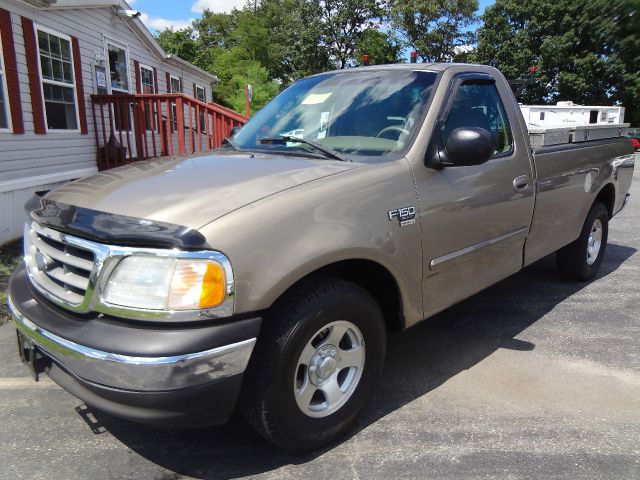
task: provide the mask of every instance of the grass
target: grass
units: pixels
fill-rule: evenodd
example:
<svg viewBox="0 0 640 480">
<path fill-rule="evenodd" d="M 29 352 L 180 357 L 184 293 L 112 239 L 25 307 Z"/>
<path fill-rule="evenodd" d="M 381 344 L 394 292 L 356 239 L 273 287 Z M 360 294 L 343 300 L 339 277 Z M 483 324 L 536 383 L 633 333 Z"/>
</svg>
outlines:
<svg viewBox="0 0 640 480">
<path fill-rule="evenodd" d="M 10 322 L 10 318 L 6 304 L 7 300 L 7 293 L 9 277 L 20 260 L 22 255 L 22 241 L 16 241 L 0 247 L 0 325 Z"/>
</svg>

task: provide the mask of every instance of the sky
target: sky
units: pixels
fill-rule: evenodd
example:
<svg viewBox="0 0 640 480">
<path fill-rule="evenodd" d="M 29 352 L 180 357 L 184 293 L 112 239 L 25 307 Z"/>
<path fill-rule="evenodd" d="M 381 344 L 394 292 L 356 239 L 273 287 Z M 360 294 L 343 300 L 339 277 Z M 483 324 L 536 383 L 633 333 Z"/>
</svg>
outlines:
<svg viewBox="0 0 640 480">
<path fill-rule="evenodd" d="M 133 9 L 141 11 L 142 13 L 140 18 L 153 33 L 158 32 L 168 27 L 178 29 L 189 26 L 192 20 L 200 16 L 203 10 L 207 8 L 214 12 L 229 12 L 233 7 L 241 8 L 244 4 L 246 0 L 127 0 Z M 480 0 L 480 15 L 486 7 L 494 3 L 495 0 Z"/>
</svg>

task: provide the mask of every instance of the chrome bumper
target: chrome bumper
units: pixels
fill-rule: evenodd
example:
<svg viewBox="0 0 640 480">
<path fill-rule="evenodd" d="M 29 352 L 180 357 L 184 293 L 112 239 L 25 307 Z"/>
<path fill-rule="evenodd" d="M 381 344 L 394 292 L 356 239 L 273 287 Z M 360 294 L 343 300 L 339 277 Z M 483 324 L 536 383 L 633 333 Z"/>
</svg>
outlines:
<svg viewBox="0 0 640 480">
<path fill-rule="evenodd" d="M 15 306 L 9 296 L 8 305 L 17 329 L 43 352 L 70 372 L 85 380 L 99 384 L 122 389 L 141 391 L 164 391 L 196 386 L 212 382 L 241 373 L 245 370 L 255 344 L 255 338 L 196 353 L 164 357 L 135 357 L 106 352 L 90 348 L 67 340 L 39 327 L 23 315 Z"/>
</svg>

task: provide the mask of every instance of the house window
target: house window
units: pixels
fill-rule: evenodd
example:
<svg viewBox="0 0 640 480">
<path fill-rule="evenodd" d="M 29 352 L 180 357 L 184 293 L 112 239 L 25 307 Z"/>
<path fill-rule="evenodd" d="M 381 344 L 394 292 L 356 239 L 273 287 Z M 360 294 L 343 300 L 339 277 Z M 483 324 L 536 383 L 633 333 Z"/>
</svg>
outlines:
<svg viewBox="0 0 640 480">
<path fill-rule="evenodd" d="M 170 74 L 170 93 L 181 93 L 181 83 L 179 77 L 174 76 Z M 172 108 L 172 120 L 171 122 L 172 130 L 176 131 L 178 123 L 177 120 L 177 106 L 174 101 L 171 106 Z"/>
<path fill-rule="evenodd" d="M 41 79 L 45 108 L 47 128 L 51 130 L 78 130 L 78 124 L 76 104 L 75 82 L 70 37 L 39 28 L 37 32 Z"/>
<path fill-rule="evenodd" d="M 142 94 L 152 94 L 156 93 L 156 90 L 154 81 L 153 68 L 142 65 L 140 67 L 140 72 L 142 88 Z"/>
<path fill-rule="evenodd" d="M 129 92 L 129 86 L 128 63 L 128 57 L 126 49 L 108 42 L 107 45 L 111 86 L 112 90 L 116 90 L 122 92 Z"/>
<path fill-rule="evenodd" d="M 181 83 L 179 77 L 178 77 L 171 75 L 170 78 L 170 92 L 173 93 L 179 93 L 181 92 L 180 83 Z"/>
<path fill-rule="evenodd" d="M 206 103 L 206 97 L 205 88 L 199 85 L 195 85 L 195 93 L 196 99 L 202 102 Z M 199 115 L 199 130 L 202 132 L 206 130 L 205 116 L 205 112 L 203 108 L 200 108 Z"/>
<path fill-rule="evenodd" d="M 6 83 L 6 79 L 4 67 L 4 61 L 1 43 L 1 37 L 0 39 L 0 130 L 4 130 L 9 128 L 9 120 L 8 99 L 6 95 L 7 90 Z"/>
<path fill-rule="evenodd" d="M 156 93 L 153 71 L 152 68 L 145 65 L 140 65 L 140 75 L 142 91 L 143 94 L 152 94 Z M 145 100 L 144 105 L 146 129 L 149 130 L 155 129 L 156 121 L 155 116 L 156 108 L 152 101 L 153 107 L 150 105 L 149 101 Z"/>
<path fill-rule="evenodd" d="M 202 102 L 205 102 L 206 104 L 206 99 L 205 88 L 201 86 L 197 85 L 196 86 L 196 99 Z"/>
</svg>

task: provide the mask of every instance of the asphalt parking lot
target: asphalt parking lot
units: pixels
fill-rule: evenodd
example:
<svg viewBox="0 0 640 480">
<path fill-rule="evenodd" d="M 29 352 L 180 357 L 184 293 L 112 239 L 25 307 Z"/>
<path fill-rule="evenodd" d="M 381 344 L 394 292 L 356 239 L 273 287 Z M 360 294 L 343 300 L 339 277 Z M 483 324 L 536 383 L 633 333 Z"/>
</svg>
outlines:
<svg viewBox="0 0 640 480">
<path fill-rule="evenodd" d="M 309 455 L 292 457 L 270 446 L 238 419 L 225 426 L 191 431 L 165 431 L 129 423 L 90 409 L 47 379 L 35 384 L 18 360 L 12 325 L 0 327 L 0 479 L 129 479 L 236 478 L 248 476 L 264 479 L 308 478 L 361 479 L 384 478 L 424 478 L 447 479 L 493 478 L 640 479 L 640 252 L 640 166 L 636 167 L 631 204 L 611 224 L 608 249 L 598 279 L 588 284 L 569 283 L 556 274 L 553 257 L 545 258 L 522 272 L 410 330 L 390 338 L 387 365 L 378 392 L 352 436 L 337 445 Z"/>
</svg>

